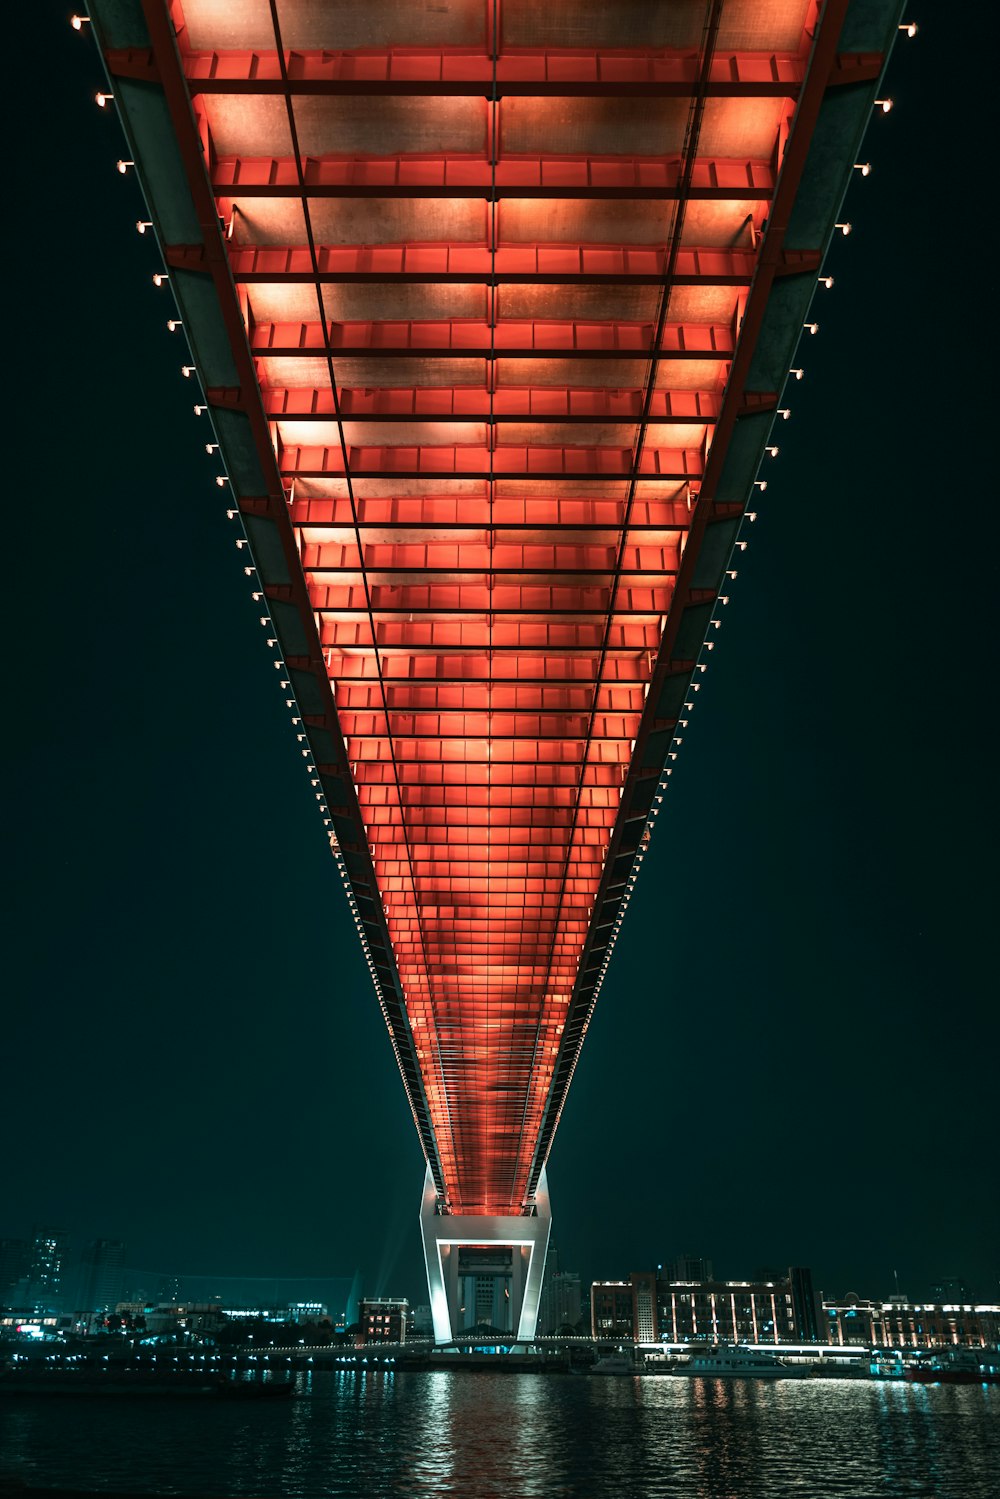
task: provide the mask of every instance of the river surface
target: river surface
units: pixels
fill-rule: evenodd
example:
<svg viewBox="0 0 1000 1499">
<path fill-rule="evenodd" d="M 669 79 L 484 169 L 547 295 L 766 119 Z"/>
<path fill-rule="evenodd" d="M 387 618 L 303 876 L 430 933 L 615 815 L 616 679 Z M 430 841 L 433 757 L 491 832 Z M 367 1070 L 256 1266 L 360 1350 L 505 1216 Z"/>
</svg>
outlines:
<svg viewBox="0 0 1000 1499">
<path fill-rule="evenodd" d="M 483 1373 L 350 1371 L 299 1375 L 300 1397 L 288 1402 L 220 1402 L 191 1400 L 5 1396 L 0 1403 L 0 1494 L 43 1486 L 114 1493 L 231 1496 L 341 1496 L 345 1499 L 431 1499 L 431 1495 L 475 1499 L 673 1499 L 805 1499 L 931 1496 L 935 1499 L 995 1499 L 1000 1490 L 1000 1387 L 917 1387 L 880 1382 L 829 1380 L 749 1381 Z"/>
</svg>

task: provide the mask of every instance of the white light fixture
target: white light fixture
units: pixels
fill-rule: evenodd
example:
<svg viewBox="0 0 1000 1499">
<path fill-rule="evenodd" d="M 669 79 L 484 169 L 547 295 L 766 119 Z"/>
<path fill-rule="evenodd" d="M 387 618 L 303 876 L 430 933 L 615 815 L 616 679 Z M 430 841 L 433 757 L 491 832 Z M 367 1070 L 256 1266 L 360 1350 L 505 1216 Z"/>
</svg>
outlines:
<svg viewBox="0 0 1000 1499">
<path fill-rule="evenodd" d="M 757 518 L 757 512 L 747 511 L 745 513 L 745 517 L 750 523 L 754 523 Z"/>
<path fill-rule="evenodd" d="M 791 412 L 790 408 L 779 408 L 777 412 L 784 420 L 788 420 L 791 416 Z"/>
<path fill-rule="evenodd" d="M 70 24 L 73 29 L 78 32 L 82 30 L 84 24 L 89 24 L 90 20 L 90 16 L 81 16 L 77 14 L 73 14 L 70 18 Z M 915 27 L 912 29 L 915 31 Z"/>
<path fill-rule="evenodd" d="M 134 167 L 135 164 L 133 160 L 119 159 L 116 163 L 116 168 L 120 175 L 125 175 L 130 168 Z"/>
<path fill-rule="evenodd" d="M 789 371 L 790 375 L 794 376 L 795 379 L 800 381 L 804 376 L 804 369 L 800 368 L 794 368 Z"/>
<path fill-rule="evenodd" d="M 772 459 L 777 457 L 780 450 L 777 445 L 771 445 L 764 450 L 769 454 Z"/>
<path fill-rule="evenodd" d="M 870 163 L 854 163 L 854 169 L 859 171 L 863 177 L 871 176 L 872 168 Z"/>
<path fill-rule="evenodd" d="M 169 276 L 165 273 L 157 272 L 153 274 L 152 279 L 154 286 L 161 287 L 169 281 Z"/>
<path fill-rule="evenodd" d="M 167 319 L 167 327 L 170 332 L 174 332 L 183 326 L 182 322 L 177 319 Z"/>
<path fill-rule="evenodd" d="M 907 36 L 912 39 L 917 33 L 918 29 L 917 24 L 913 22 L 900 24 L 897 29 L 906 33 Z M 78 18 L 73 18 L 75 23 Z"/>
<path fill-rule="evenodd" d="M 215 480 L 217 487 L 224 488 L 228 481 L 228 477 L 224 475 L 217 475 Z"/>
<path fill-rule="evenodd" d="M 216 443 L 205 443 L 205 451 L 210 454 L 218 450 L 220 444 Z"/>
<path fill-rule="evenodd" d="M 148 229 L 152 229 L 153 227 L 152 221 L 136 221 L 136 230 L 140 235 L 144 235 Z"/>
<path fill-rule="evenodd" d="M 95 101 L 98 107 L 105 108 L 107 104 L 113 101 L 114 95 L 109 93 L 97 92 L 95 95 Z"/>
<path fill-rule="evenodd" d="M 767 481 L 759 481 L 755 481 L 755 487 L 759 488 L 763 492 L 767 489 Z"/>
<path fill-rule="evenodd" d="M 199 416 L 204 413 L 208 409 L 206 404 L 195 404 L 193 409 L 196 416 Z"/>
<path fill-rule="evenodd" d="M 819 330 L 819 326 L 818 322 L 808 322 L 803 324 L 803 329 L 813 336 L 817 334 Z"/>
<path fill-rule="evenodd" d="M 834 282 L 834 277 L 830 275 L 818 277 L 818 283 L 828 289 L 832 289 Z"/>
<path fill-rule="evenodd" d="M 852 229 L 852 224 L 849 222 L 839 222 L 835 224 L 835 229 L 840 230 L 845 237 L 851 233 Z"/>
<path fill-rule="evenodd" d="M 183 365 L 181 368 L 181 372 L 184 377 L 187 378 L 196 373 L 196 367 L 191 365 Z"/>
<path fill-rule="evenodd" d="M 877 99 L 874 101 L 875 107 L 880 109 L 883 114 L 887 114 L 892 110 L 894 101 L 889 97 L 884 99 Z"/>
</svg>

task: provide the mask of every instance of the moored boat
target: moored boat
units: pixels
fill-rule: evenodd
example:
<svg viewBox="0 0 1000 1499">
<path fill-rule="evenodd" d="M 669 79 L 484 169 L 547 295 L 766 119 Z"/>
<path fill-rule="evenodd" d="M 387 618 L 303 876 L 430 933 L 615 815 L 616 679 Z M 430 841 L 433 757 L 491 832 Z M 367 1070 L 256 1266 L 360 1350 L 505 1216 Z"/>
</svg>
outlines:
<svg viewBox="0 0 1000 1499">
<path fill-rule="evenodd" d="M 688 1361 L 677 1365 L 675 1374 L 692 1377 L 721 1378 L 748 1378 L 769 1379 L 787 1377 L 805 1377 L 808 1371 L 804 1367 L 785 1364 L 773 1354 L 736 1345 L 730 1346 L 718 1345 L 692 1354 Z"/>
<path fill-rule="evenodd" d="M 906 1377 L 909 1381 L 920 1384 L 1000 1384 L 1000 1374 L 992 1367 L 988 1369 L 982 1367 L 979 1357 L 973 1349 L 955 1348 L 921 1356 L 906 1369 Z"/>
<path fill-rule="evenodd" d="M 590 1374 L 607 1375 L 634 1375 L 639 1372 L 632 1355 L 623 1351 L 619 1351 L 607 1354 L 596 1361 L 589 1370 Z"/>
</svg>

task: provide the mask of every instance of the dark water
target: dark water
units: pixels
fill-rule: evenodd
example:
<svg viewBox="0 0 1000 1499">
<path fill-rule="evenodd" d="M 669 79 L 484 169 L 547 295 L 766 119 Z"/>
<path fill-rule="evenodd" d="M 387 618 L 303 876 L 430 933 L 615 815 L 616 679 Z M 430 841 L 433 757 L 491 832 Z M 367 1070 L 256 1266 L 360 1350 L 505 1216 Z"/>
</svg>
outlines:
<svg viewBox="0 0 1000 1499">
<path fill-rule="evenodd" d="M 670 1495 L 688 1499 L 823 1499 L 827 1496 L 931 1496 L 935 1499 L 995 1499 L 1000 1490 L 1000 1387 L 915 1387 L 876 1382 L 828 1381 L 726 1382 L 669 1378 L 611 1378 L 498 1374 L 347 1372 L 301 1376 L 302 1397 L 286 1404 L 7 1397 L 0 1402 L 0 1493 L 13 1484 L 92 1489 L 107 1492 L 282 1496 L 474 1496 L 478 1499 L 656 1499 Z"/>
</svg>

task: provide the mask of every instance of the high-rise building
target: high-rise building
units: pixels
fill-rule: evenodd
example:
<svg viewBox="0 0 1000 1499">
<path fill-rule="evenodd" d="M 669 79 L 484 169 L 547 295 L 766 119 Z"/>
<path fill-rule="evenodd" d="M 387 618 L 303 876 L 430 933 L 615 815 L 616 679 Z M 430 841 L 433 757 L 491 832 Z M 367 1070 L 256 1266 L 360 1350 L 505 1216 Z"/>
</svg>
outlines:
<svg viewBox="0 0 1000 1499">
<path fill-rule="evenodd" d="M 113 1310 L 123 1295 L 125 1244 L 120 1240 L 100 1239 L 91 1242 L 83 1252 L 83 1271 L 82 1309 L 89 1312 Z"/>
<path fill-rule="evenodd" d="M 813 1287 L 811 1271 L 805 1267 L 791 1267 L 787 1273 L 791 1288 L 793 1310 L 797 1333 L 801 1341 L 821 1341 L 825 1335 L 821 1298 Z"/>
<path fill-rule="evenodd" d="M 546 1335 L 567 1329 L 577 1329 L 582 1321 L 581 1280 L 578 1271 L 562 1271 L 557 1248 L 549 1247 L 539 1306 L 537 1329 L 540 1334 Z"/>
<path fill-rule="evenodd" d="M 936 1277 L 930 1288 L 930 1298 L 933 1303 L 970 1303 L 974 1299 L 964 1276 L 957 1274 L 944 1274 Z"/>
<path fill-rule="evenodd" d="M 694 1282 L 709 1281 L 713 1279 L 713 1270 L 712 1261 L 702 1256 L 682 1253 L 659 1268 L 662 1278 L 671 1281 L 689 1281 Z"/>
<path fill-rule="evenodd" d="M 13 1305 L 25 1300 L 27 1295 L 27 1279 L 31 1262 L 31 1246 L 27 1240 L 15 1238 L 2 1238 L 0 1242 L 0 1303 Z"/>
<path fill-rule="evenodd" d="M 583 1326 L 582 1287 L 578 1270 L 558 1270 L 549 1280 L 543 1300 L 543 1309 L 538 1315 L 538 1332 L 543 1333 L 558 1333 L 566 1328 L 574 1330 Z"/>
<path fill-rule="evenodd" d="M 413 1336 L 420 1338 L 433 1336 L 433 1323 L 431 1309 L 429 1304 L 421 1304 L 412 1308 L 409 1321 L 409 1328 Z"/>
<path fill-rule="evenodd" d="M 68 1234 L 62 1229 L 43 1225 L 35 1227 L 30 1247 L 30 1261 L 27 1279 L 27 1300 L 32 1305 L 45 1308 L 58 1307 L 62 1293 L 63 1273 Z"/>
</svg>

